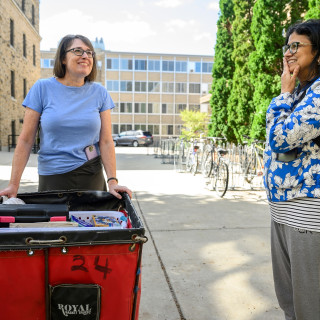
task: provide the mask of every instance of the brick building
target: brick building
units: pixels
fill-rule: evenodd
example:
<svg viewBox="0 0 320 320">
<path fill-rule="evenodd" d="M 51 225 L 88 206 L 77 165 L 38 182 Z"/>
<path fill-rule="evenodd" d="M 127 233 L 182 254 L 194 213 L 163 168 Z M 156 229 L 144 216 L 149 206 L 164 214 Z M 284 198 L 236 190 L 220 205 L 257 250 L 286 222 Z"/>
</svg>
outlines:
<svg viewBox="0 0 320 320">
<path fill-rule="evenodd" d="M 39 0 L 1 0 L 0 3 L 0 98 L 0 146 L 5 147 L 8 145 L 8 135 L 17 135 L 20 133 L 24 114 L 24 110 L 21 106 L 23 100 L 30 88 L 40 77 L 40 48 L 39 21 Z M 15 137 L 11 138 L 10 143 L 15 143 Z"/>
<path fill-rule="evenodd" d="M 112 133 L 116 134 L 123 131 L 140 129 L 150 131 L 156 139 L 180 136 L 182 122 L 179 111 L 186 110 L 196 110 L 209 113 L 209 102 L 200 104 L 201 97 L 208 95 L 212 82 L 213 56 L 142 53 L 132 52 L 117 52 L 105 50 L 102 38 L 99 42 L 97 38 L 93 43 L 97 57 L 98 74 L 96 81 L 101 83 L 109 91 L 116 106 L 112 111 Z M 52 49 L 48 51 L 41 51 L 41 78 L 46 78 L 52 76 L 52 71 L 56 49 Z"/>
</svg>

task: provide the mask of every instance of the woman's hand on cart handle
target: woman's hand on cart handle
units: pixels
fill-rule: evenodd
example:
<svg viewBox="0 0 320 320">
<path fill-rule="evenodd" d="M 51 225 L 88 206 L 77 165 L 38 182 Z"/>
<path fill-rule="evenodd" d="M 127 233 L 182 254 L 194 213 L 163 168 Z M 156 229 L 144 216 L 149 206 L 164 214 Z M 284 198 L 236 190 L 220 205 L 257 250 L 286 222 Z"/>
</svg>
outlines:
<svg viewBox="0 0 320 320">
<path fill-rule="evenodd" d="M 2 190 L 0 190 L 0 196 L 7 196 L 8 198 L 12 198 L 12 197 L 16 198 L 17 197 L 18 189 L 20 187 L 16 187 L 10 184 L 9 183 L 8 187 Z"/>
<path fill-rule="evenodd" d="M 114 180 L 110 180 L 108 183 L 109 194 L 110 193 L 112 194 L 119 199 L 123 198 L 122 197 L 119 193 L 120 192 L 125 192 L 130 196 L 128 197 L 132 198 L 132 191 L 128 188 L 125 186 L 118 185 L 118 183 Z"/>
</svg>

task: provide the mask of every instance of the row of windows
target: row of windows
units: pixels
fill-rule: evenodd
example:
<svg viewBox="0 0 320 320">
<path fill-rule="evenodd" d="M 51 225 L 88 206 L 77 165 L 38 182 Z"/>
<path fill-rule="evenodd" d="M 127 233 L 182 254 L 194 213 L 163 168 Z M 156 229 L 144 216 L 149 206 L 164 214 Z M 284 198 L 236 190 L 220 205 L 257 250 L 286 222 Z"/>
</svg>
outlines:
<svg viewBox="0 0 320 320">
<path fill-rule="evenodd" d="M 15 75 L 15 71 L 11 70 L 10 75 L 10 88 L 11 96 L 12 98 L 16 98 L 16 88 L 15 83 L 16 85 Z M 23 80 L 23 98 L 25 98 L 27 94 L 27 80 L 25 77 Z"/>
<path fill-rule="evenodd" d="M 122 102 L 120 103 L 115 103 L 115 108 L 111 111 L 114 113 L 131 113 L 140 114 L 138 113 L 147 114 L 145 113 L 152 114 L 178 114 L 182 111 L 188 109 L 194 111 L 200 111 L 200 105 L 194 104 L 189 104 L 189 107 L 187 107 L 187 104 L 179 103 L 181 104 L 165 103 L 148 103 L 138 102 L 134 103 L 130 102 Z"/>
<path fill-rule="evenodd" d="M 13 47 L 15 47 L 15 25 L 14 20 L 10 19 L 10 45 Z M 27 58 L 27 39 L 26 34 L 23 33 L 22 38 L 22 53 L 23 57 Z M 32 46 L 33 52 L 33 65 L 36 66 L 36 49 L 35 45 Z"/>
<path fill-rule="evenodd" d="M 211 73 L 212 71 L 213 63 L 209 62 L 180 61 L 162 60 L 150 60 L 132 59 L 112 58 L 108 58 L 106 64 L 106 68 L 110 70 L 127 70 L 146 71 L 179 72 L 186 73 L 190 72 L 201 73 Z"/>
<path fill-rule="evenodd" d="M 123 92 L 140 92 L 147 93 L 145 92 L 152 93 L 161 93 L 159 92 L 166 93 L 193 93 L 200 94 L 201 92 L 204 94 L 208 92 L 208 84 L 191 83 L 179 82 L 173 83 L 175 82 L 154 82 L 132 81 L 128 81 L 108 80 L 106 83 L 108 91 Z"/>
<path fill-rule="evenodd" d="M 135 125 L 129 124 L 113 124 L 112 127 L 112 133 L 114 134 L 118 134 L 125 131 L 138 130 L 148 131 L 153 135 L 180 135 L 181 133 L 181 125 L 170 125 L 148 124 L 133 124 Z"/>
</svg>

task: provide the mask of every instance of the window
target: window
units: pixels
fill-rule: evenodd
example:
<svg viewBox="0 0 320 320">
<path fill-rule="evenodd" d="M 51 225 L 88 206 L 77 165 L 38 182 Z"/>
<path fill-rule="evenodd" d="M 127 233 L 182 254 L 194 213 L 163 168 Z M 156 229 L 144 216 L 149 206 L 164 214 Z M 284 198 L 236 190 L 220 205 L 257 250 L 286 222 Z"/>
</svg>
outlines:
<svg viewBox="0 0 320 320">
<path fill-rule="evenodd" d="M 200 105 L 189 105 L 189 110 L 192 111 L 200 111 Z"/>
<path fill-rule="evenodd" d="M 174 61 L 162 61 L 162 71 L 166 71 L 173 72 L 174 70 Z"/>
<path fill-rule="evenodd" d="M 159 125 L 152 124 L 148 124 L 146 130 L 147 131 L 148 131 L 153 135 L 159 135 Z"/>
<path fill-rule="evenodd" d="M 171 103 L 163 103 L 162 106 L 162 113 L 165 114 L 173 114 L 174 105 Z"/>
<path fill-rule="evenodd" d="M 120 113 L 132 113 L 132 103 L 130 102 L 121 102 L 120 105 Z"/>
<path fill-rule="evenodd" d="M 107 84 L 107 90 L 110 91 L 119 91 L 119 81 L 108 80 L 106 84 Z"/>
<path fill-rule="evenodd" d="M 132 124 L 121 124 L 120 127 L 120 132 L 128 131 L 132 130 Z"/>
<path fill-rule="evenodd" d="M 135 103 L 135 113 L 146 113 L 146 103 Z"/>
<path fill-rule="evenodd" d="M 14 47 L 14 22 L 11 18 L 10 21 L 10 45 Z"/>
<path fill-rule="evenodd" d="M 175 92 L 178 93 L 185 93 L 187 92 L 187 88 L 186 83 L 176 83 L 175 86 Z"/>
<path fill-rule="evenodd" d="M 23 98 L 25 98 L 27 94 L 27 81 L 24 77 L 23 82 Z"/>
<path fill-rule="evenodd" d="M 22 10 L 25 14 L 25 0 L 22 0 Z"/>
<path fill-rule="evenodd" d="M 186 110 L 186 104 L 177 104 L 176 107 L 176 114 L 180 113 L 181 111 Z"/>
<path fill-rule="evenodd" d="M 146 87 L 147 88 L 146 82 L 142 82 L 136 81 L 135 84 L 135 92 L 145 92 L 147 91 Z"/>
<path fill-rule="evenodd" d="M 146 70 L 147 68 L 147 61 L 145 60 L 135 60 L 135 70 Z"/>
<path fill-rule="evenodd" d="M 123 70 L 132 70 L 132 60 L 126 59 L 120 59 L 120 69 Z"/>
<path fill-rule="evenodd" d="M 33 65 L 36 66 L 36 49 L 34 44 L 33 47 Z"/>
<path fill-rule="evenodd" d="M 119 59 L 117 58 L 109 58 L 111 59 L 107 59 L 106 68 L 112 70 L 119 70 Z"/>
<path fill-rule="evenodd" d="M 26 36 L 27 35 L 23 34 L 23 56 L 26 57 L 27 56 L 26 43 Z"/>
<path fill-rule="evenodd" d="M 160 71 L 160 61 L 158 60 L 148 60 L 148 71 Z"/>
<path fill-rule="evenodd" d="M 162 92 L 167 93 L 165 92 L 169 93 L 167 92 L 173 93 L 174 91 L 174 83 L 169 82 L 165 82 L 163 83 L 162 84 Z"/>
<path fill-rule="evenodd" d="M 213 63 L 211 63 L 203 62 L 202 65 L 202 72 L 205 73 L 211 73 L 212 71 Z"/>
<path fill-rule="evenodd" d="M 176 65 L 176 69 L 175 67 L 176 72 L 187 72 L 187 62 L 185 61 L 176 61 L 175 63 Z"/>
<path fill-rule="evenodd" d="M 148 113 L 160 113 L 160 104 L 158 103 L 148 103 Z"/>
<path fill-rule="evenodd" d="M 160 83 L 158 82 L 148 82 L 148 91 L 149 93 L 154 92 L 160 92 Z"/>
<path fill-rule="evenodd" d="M 120 91 L 127 92 L 132 92 L 132 81 L 120 81 Z"/>
<path fill-rule="evenodd" d="M 200 93 L 200 87 L 201 87 L 200 83 L 189 83 L 189 93 Z"/>
<path fill-rule="evenodd" d="M 167 113 L 167 105 L 166 104 L 162 104 L 162 113 L 165 114 Z"/>
<path fill-rule="evenodd" d="M 168 135 L 173 135 L 173 125 L 168 125 L 167 131 L 168 133 Z"/>
<path fill-rule="evenodd" d="M 54 66 L 54 59 L 41 59 L 41 68 L 53 68 Z"/>
<path fill-rule="evenodd" d="M 13 71 L 11 71 L 11 80 L 10 78 L 11 82 L 11 97 L 15 98 L 15 72 Z"/>
<path fill-rule="evenodd" d="M 135 124 L 134 127 L 135 130 L 138 130 L 147 131 L 147 127 L 146 124 Z"/>
<path fill-rule="evenodd" d="M 35 26 L 35 12 L 34 5 L 32 5 L 32 25 Z"/>
<path fill-rule="evenodd" d="M 119 134 L 119 125 L 117 124 L 112 124 L 112 134 Z"/>
<path fill-rule="evenodd" d="M 201 63 L 200 62 L 196 62 L 195 65 L 195 72 L 200 73 L 201 73 Z"/>
</svg>

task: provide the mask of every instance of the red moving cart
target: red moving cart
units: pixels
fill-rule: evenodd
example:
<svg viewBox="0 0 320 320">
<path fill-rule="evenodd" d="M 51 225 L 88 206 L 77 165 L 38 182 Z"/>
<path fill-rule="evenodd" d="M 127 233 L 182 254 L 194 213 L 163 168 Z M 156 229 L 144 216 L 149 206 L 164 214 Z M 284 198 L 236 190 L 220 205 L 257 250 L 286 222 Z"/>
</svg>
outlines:
<svg viewBox="0 0 320 320">
<path fill-rule="evenodd" d="M 1 319 L 10 320 L 55 320 L 59 319 L 110 320 L 137 320 L 140 300 L 141 266 L 142 244 L 147 241 L 143 225 L 128 195 L 123 193 L 123 199 L 119 200 L 107 192 L 93 191 L 64 191 L 60 192 L 26 193 L 17 195 L 28 204 L 67 204 L 70 211 L 105 211 L 126 209 L 133 227 L 129 229 L 87 228 L 83 227 L 61 228 L 0 228 L 0 305 Z"/>
</svg>

